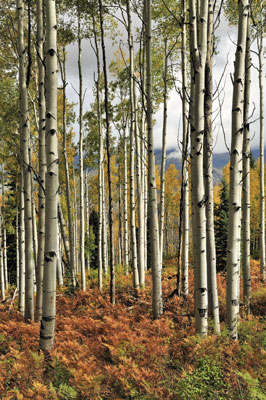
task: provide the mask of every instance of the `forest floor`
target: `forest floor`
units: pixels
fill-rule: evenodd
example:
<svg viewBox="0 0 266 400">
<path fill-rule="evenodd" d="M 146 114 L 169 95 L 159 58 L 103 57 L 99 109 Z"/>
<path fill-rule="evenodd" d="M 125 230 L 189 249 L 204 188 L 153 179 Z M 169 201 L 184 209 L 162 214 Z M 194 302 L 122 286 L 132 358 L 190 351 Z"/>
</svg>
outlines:
<svg viewBox="0 0 266 400">
<path fill-rule="evenodd" d="M 203 339 L 194 334 L 193 297 L 184 300 L 177 297 L 168 298 L 175 286 L 176 260 L 169 260 L 163 273 L 164 313 L 160 320 L 153 321 L 151 311 L 151 276 L 147 273 L 147 285 L 144 290 L 138 291 L 132 289 L 131 276 L 125 277 L 118 271 L 116 282 L 117 288 L 115 307 L 110 304 L 107 283 L 102 293 L 98 292 L 95 271 L 91 272 L 88 281 L 89 288 L 87 292 L 70 293 L 65 287 L 58 290 L 55 347 L 49 362 L 38 352 L 39 332 L 39 323 L 24 324 L 22 316 L 16 311 L 16 303 L 10 310 L 10 304 L 6 303 L 0 306 L 0 400 L 23 399 L 62 399 L 66 400 L 77 399 L 102 400 L 112 399 L 161 400 L 227 399 L 266 399 L 266 287 L 259 282 L 259 267 L 257 262 L 252 261 L 252 316 L 246 316 L 242 306 L 238 341 L 234 342 L 229 339 L 225 324 L 225 275 L 218 275 L 222 332 L 220 336 L 216 336 L 210 322 L 209 337 Z M 190 288 L 194 286 L 190 276 Z"/>
</svg>

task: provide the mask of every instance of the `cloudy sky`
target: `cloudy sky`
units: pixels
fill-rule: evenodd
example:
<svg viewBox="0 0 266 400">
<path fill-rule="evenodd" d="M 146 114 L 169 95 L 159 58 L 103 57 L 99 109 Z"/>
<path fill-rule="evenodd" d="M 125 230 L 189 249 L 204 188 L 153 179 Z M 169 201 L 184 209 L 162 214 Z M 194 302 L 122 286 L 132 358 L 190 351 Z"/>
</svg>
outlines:
<svg viewBox="0 0 266 400">
<path fill-rule="evenodd" d="M 235 56 L 236 28 L 229 27 L 223 17 L 216 34 L 219 39 L 217 50 L 217 55 L 214 56 L 214 90 L 222 75 L 228 59 L 228 64 L 224 76 L 222 87 L 224 86 L 224 92 L 220 99 L 224 99 L 222 109 L 222 118 L 226 136 L 226 143 L 230 148 L 231 118 L 232 90 L 233 88 L 230 75 L 233 75 L 234 58 Z M 181 119 L 181 100 L 176 91 L 172 91 L 169 96 L 168 109 L 167 148 L 179 153 L 177 142 L 178 140 L 178 132 L 181 128 L 180 117 Z M 96 70 L 96 62 L 94 53 L 88 40 L 83 40 L 82 62 L 84 85 L 86 92 L 84 107 L 85 111 L 89 109 L 92 101 L 92 88 L 94 80 L 94 74 Z M 74 89 L 78 90 L 78 84 L 77 46 L 76 44 L 67 47 L 67 79 L 70 84 L 67 87 L 67 94 L 69 101 L 77 103 L 78 99 L 77 95 Z M 258 74 L 256 70 L 252 67 L 251 76 L 251 112 L 254 104 L 256 108 L 252 117 L 252 121 L 257 119 L 259 115 L 259 99 Z M 227 151 L 224 141 L 224 136 L 220 122 L 219 114 L 214 123 L 214 152 L 219 153 Z M 154 127 L 154 140 L 155 148 L 161 148 L 162 117 L 163 112 L 162 107 L 155 115 L 156 123 Z M 255 149 L 259 144 L 259 123 L 258 121 L 251 124 L 251 137 L 253 137 L 251 145 Z M 117 49 L 110 40 L 106 41 L 107 62 L 109 64 L 114 57 L 114 54 Z M 121 39 L 126 41 L 126 36 L 122 26 L 120 27 Z M 213 106 L 215 116 L 219 106 L 218 99 Z M 257 66 L 257 56 L 253 53 L 253 63 Z M 78 133 L 78 127 L 76 123 L 75 129 Z M 256 48 L 255 43 L 253 45 L 254 51 Z M 78 106 L 75 111 L 78 113 Z"/>
</svg>

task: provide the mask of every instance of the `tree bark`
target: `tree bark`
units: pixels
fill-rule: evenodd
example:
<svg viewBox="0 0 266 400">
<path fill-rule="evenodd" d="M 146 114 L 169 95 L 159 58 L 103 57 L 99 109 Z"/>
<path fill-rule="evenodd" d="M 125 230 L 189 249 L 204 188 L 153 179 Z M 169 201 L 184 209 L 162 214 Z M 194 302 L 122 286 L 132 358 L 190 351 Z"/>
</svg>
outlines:
<svg viewBox="0 0 266 400">
<path fill-rule="evenodd" d="M 204 120 L 205 124 L 204 139 L 204 158 L 203 162 L 206 205 L 206 228 L 207 250 L 207 262 L 208 284 L 208 307 L 209 315 L 213 317 L 215 331 L 218 335 L 220 332 L 219 307 L 216 272 L 216 252 L 214 230 L 214 212 L 213 189 L 213 161 L 212 157 L 213 147 L 212 117 L 213 113 L 212 109 L 213 101 L 213 78 L 212 67 L 213 45 L 213 0 L 209 0 L 208 5 L 208 21 L 207 44 L 207 55 L 205 69 L 205 88 L 204 109 L 205 115 Z"/>
<path fill-rule="evenodd" d="M 157 205 L 157 196 L 155 178 L 155 164 L 153 138 L 153 126 L 152 115 L 153 111 L 152 104 L 152 78 L 151 55 L 151 4 L 150 0 L 146 0 L 144 3 L 145 7 L 146 25 L 146 49 L 147 71 L 147 89 L 146 93 L 147 103 L 147 115 L 148 137 L 148 174 L 149 196 L 150 220 L 151 246 L 152 277 L 153 287 L 153 295 L 152 299 L 153 311 L 153 318 L 158 319 L 163 312 L 162 295 L 161 273 L 159 239 L 158 218 Z"/>
<path fill-rule="evenodd" d="M 45 236 L 45 252 L 44 256 L 45 260 L 44 267 L 43 292 L 43 311 L 40 332 L 40 346 L 41 350 L 48 351 L 52 349 L 54 344 L 54 339 L 56 312 L 56 282 L 57 248 L 58 204 L 59 173 L 58 168 L 58 150 L 57 127 L 57 62 L 57 29 L 55 0 L 46 0 L 45 10 L 46 32 L 45 60 L 46 78 L 45 87 L 46 85 L 46 158 L 47 162 L 46 185 L 46 195 Z"/>
<path fill-rule="evenodd" d="M 242 164 L 241 162 L 243 147 L 243 111 L 244 89 L 245 67 L 246 40 L 247 36 L 247 27 L 249 4 L 248 0 L 243 0 L 239 5 L 238 33 L 237 46 L 235 58 L 234 85 L 233 90 L 232 119 L 232 135 L 230 165 L 229 208 L 229 225 L 227 247 L 227 285 L 226 300 L 227 322 L 231 337 L 236 340 L 238 336 L 239 308 L 240 261 L 241 219 Z"/>
</svg>

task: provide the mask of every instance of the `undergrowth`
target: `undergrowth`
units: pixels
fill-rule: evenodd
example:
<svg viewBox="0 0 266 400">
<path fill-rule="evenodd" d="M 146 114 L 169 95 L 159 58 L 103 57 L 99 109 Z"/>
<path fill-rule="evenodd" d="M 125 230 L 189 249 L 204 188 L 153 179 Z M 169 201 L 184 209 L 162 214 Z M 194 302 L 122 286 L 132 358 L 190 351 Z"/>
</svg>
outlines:
<svg viewBox="0 0 266 400">
<path fill-rule="evenodd" d="M 140 291 L 134 290 L 131 284 L 132 276 L 125 277 L 120 266 L 117 280 L 116 305 L 112 306 L 109 302 L 107 281 L 102 292 L 98 292 L 96 275 L 93 271 L 88 278 L 88 292 L 72 291 L 65 288 L 58 290 L 55 346 L 50 363 L 45 362 L 44 355 L 38 352 L 39 324 L 34 322 L 25 324 L 21 315 L 14 309 L 9 312 L 7 305 L 0 305 L 0 400 L 27 399 L 106 400 L 110 399 L 147 400 L 195 400 L 199 399 L 214 400 L 262 400 L 266 400 L 266 323 L 265 315 L 266 291 L 257 278 L 259 266 L 256 262 L 252 261 L 252 315 L 247 316 L 244 309 L 242 310 L 238 341 L 231 342 L 223 321 L 221 335 L 215 336 L 210 322 L 209 337 L 202 339 L 194 333 L 193 296 L 185 300 L 176 297 L 168 298 L 175 286 L 175 260 L 168 260 L 163 274 L 164 314 L 160 320 L 154 322 L 151 317 L 151 278 L 148 272 L 146 288 Z M 221 321 L 225 320 L 225 276 L 219 275 L 218 279 L 221 313 Z M 194 286 L 190 276 L 190 288 Z"/>
</svg>

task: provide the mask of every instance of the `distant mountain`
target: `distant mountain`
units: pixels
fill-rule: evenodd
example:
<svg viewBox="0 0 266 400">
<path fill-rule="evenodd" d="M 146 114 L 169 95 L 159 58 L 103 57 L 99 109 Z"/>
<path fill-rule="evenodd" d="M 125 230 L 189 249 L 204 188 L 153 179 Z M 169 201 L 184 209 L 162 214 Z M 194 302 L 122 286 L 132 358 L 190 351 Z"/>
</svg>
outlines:
<svg viewBox="0 0 266 400">
<path fill-rule="evenodd" d="M 229 161 L 230 157 L 229 152 L 223 153 L 213 153 L 213 176 L 214 184 L 219 183 L 222 178 L 223 169 Z M 182 166 L 180 151 L 178 154 L 175 149 L 171 149 L 166 151 L 166 170 L 170 164 L 174 164 L 178 170 L 181 170 Z M 161 163 L 162 149 L 155 149 L 155 163 L 160 167 Z M 257 160 L 259 156 L 259 148 L 254 148 L 256 149 L 252 149 L 252 153 L 255 160 Z"/>
</svg>

